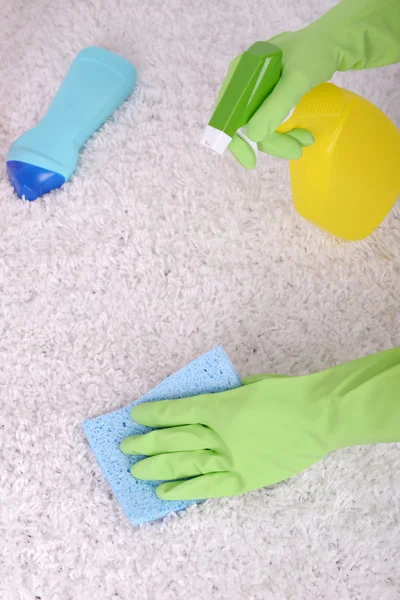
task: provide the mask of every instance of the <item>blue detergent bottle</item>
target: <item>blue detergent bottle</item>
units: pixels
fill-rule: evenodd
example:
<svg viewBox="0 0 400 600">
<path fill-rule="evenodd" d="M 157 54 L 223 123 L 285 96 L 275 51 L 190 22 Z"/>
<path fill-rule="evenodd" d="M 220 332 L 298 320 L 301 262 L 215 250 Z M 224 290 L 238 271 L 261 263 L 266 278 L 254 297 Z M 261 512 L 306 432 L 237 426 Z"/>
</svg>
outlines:
<svg viewBox="0 0 400 600">
<path fill-rule="evenodd" d="M 21 135 L 10 148 L 7 156 L 6 168 L 11 183 L 18 196 L 29 200 L 33 200 L 63 185 L 74 173 L 81 148 L 90 137 L 124 101 L 133 91 L 136 81 L 136 69 L 131 63 L 114 53 L 99 47 L 88 47 L 80 52 L 74 60 L 47 112 L 38 125 Z"/>
</svg>

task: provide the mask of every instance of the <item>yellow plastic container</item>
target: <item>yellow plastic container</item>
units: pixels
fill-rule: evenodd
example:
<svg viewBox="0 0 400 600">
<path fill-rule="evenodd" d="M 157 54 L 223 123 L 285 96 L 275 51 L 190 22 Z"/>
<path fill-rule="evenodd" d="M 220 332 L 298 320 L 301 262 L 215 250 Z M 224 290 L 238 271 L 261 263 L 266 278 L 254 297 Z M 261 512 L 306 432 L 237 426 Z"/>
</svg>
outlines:
<svg viewBox="0 0 400 600">
<path fill-rule="evenodd" d="M 391 210 L 400 194 L 400 132 L 387 116 L 375 106 L 360 96 L 329 83 L 323 83 L 303 97 L 293 114 L 277 131 L 284 132 L 294 128 L 305 128 L 313 133 L 316 143 L 304 149 L 302 159 L 290 162 L 290 170 L 293 200 L 297 211 L 306 219 L 330 233 L 348 240 L 358 240 L 366 237 L 374 231 Z"/>
</svg>

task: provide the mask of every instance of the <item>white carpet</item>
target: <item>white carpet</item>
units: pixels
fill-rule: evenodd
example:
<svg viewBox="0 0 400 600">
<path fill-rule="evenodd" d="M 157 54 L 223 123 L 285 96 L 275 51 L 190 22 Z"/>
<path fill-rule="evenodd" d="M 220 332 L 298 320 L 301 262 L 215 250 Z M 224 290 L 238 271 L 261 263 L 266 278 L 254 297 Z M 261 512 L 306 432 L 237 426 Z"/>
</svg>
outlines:
<svg viewBox="0 0 400 600">
<path fill-rule="evenodd" d="M 76 175 L 62 190 L 37 203 L 23 203 L 13 195 L 2 168 L 0 179 L 0 326 L 1 538 L 0 599 L 5 600 L 321 600 L 394 600 L 400 598 L 400 462 L 399 445 L 344 450 L 287 483 L 234 499 L 211 501 L 163 523 L 136 529 L 129 525 L 105 483 L 84 438 L 80 424 L 86 418 L 125 405 L 200 354 L 222 343 L 242 375 L 258 372 L 306 373 L 400 344 L 400 211 L 398 206 L 376 234 L 362 243 L 348 244 L 332 239 L 301 220 L 292 209 L 286 163 L 265 157 L 256 172 L 244 172 L 230 157 L 217 158 L 197 144 L 229 60 L 253 41 L 306 23 L 331 6 L 331 0 L 268 0 L 180 0 L 139 2 L 135 0 L 3 0 L 0 17 L 0 157 L 2 164 L 13 138 L 39 120 L 77 51 L 90 44 L 104 45 L 136 63 L 141 82 L 134 96 L 86 146 Z M 380 105 L 400 126 L 399 67 L 346 75 L 336 79 Z"/>
</svg>

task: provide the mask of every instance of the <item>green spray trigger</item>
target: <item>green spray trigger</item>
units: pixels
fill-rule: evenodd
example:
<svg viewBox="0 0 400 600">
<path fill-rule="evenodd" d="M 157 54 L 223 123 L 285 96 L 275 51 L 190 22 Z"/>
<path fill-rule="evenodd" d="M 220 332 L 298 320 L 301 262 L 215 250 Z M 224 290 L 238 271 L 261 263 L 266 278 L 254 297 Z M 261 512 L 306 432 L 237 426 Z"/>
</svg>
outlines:
<svg viewBox="0 0 400 600">
<path fill-rule="evenodd" d="M 271 43 L 259 41 L 255 43 L 246 51 L 242 55 L 231 79 L 214 112 L 204 133 L 201 143 L 221 155 L 225 151 L 235 133 L 245 126 L 267 97 L 272 91 L 280 78 L 282 59 L 282 51 Z"/>
</svg>

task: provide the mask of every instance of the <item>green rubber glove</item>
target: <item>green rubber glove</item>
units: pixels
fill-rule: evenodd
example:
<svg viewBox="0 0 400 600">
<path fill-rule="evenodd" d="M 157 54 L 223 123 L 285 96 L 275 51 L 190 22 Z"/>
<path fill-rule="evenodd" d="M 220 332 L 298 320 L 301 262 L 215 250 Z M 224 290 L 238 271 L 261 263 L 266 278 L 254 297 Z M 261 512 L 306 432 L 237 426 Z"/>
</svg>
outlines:
<svg viewBox="0 0 400 600">
<path fill-rule="evenodd" d="M 304 470 L 321 459 L 332 450 L 353 445 L 400 441 L 400 348 L 364 358 L 316 374 L 299 377 L 261 376 L 248 379 L 241 388 L 223 393 L 137 405 L 130 416 L 138 423 L 158 429 L 147 434 L 129 437 L 122 442 L 121 449 L 124 453 L 150 456 L 133 465 L 131 472 L 137 479 L 168 481 L 157 488 L 157 496 L 168 500 L 205 498 L 236 495 L 276 483 Z"/>
<path fill-rule="evenodd" d="M 309 131 L 294 129 L 283 135 L 275 131 L 298 103 L 302 96 L 321 83 L 330 80 L 336 71 L 344 71 L 377 67 L 400 62 L 400 0 L 342 0 L 339 4 L 312 24 L 298 31 L 283 33 L 269 40 L 283 51 L 282 76 L 276 87 L 253 117 L 248 124 L 246 133 L 249 138 L 258 143 L 259 150 L 275 156 L 292 160 L 300 158 L 302 154 L 302 148 L 313 143 L 313 137 Z M 256 161 L 255 153 L 243 139 L 236 135 L 228 148 L 245 168 L 254 168 Z M 218 97 L 220 98 L 235 70 L 239 57 L 232 61 Z"/>
</svg>

